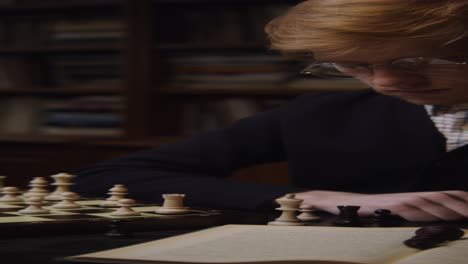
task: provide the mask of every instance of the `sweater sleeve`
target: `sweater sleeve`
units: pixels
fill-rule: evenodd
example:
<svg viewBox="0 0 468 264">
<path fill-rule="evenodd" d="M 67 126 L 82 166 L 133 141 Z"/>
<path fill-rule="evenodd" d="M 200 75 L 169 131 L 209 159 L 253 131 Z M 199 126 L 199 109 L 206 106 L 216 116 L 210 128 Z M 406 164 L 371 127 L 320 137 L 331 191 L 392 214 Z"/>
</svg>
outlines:
<svg viewBox="0 0 468 264">
<path fill-rule="evenodd" d="M 281 120 L 282 108 L 258 114 L 240 121 L 230 126 L 197 135 L 191 138 L 133 154 L 125 157 L 102 162 L 94 165 L 83 168 L 75 172 L 78 176 L 74 190 L 83 195 L 104 196 L 108 190 L 115 184 L 123 184 L 127 187 L 132 198 L 150 201 L 160 201 L 162 193 L 187 193 L 186 203 L 192 205 L 236 209 L 255 209 L 286 193 L 296 191 L 293 187 L 250 183 L 224 179 L 235 170 L 259 164 L 285 160 L 285 153 L 283 148 Z"/>
</svg>

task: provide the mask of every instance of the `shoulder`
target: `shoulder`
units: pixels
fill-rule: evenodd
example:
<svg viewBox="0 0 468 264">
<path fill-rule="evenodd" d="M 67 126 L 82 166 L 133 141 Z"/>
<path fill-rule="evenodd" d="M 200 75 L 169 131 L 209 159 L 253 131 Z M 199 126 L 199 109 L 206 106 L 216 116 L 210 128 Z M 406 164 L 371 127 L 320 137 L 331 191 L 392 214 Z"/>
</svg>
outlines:
<svg viewBox="0 0 468 264">
<path fill-rule="evenodd" d="M 358 101 L 377 100 L 382 101 L 393 100 L 393 98 L 386 96 L 377 93 L 371 89 L 363 89 L 365 90 L 345 91 L 333 91 L 313 92 L 307 93 L 300 96 L 296 98 L 293 102 L 298 104 L 312 102 L 310 101 L 319 102 L 330 102 L 334 103 L 335 102 Z"/>
<path fill-rule="evenodd" d="M 364 89 L 366 90 L 346 91 L 314 92 L 303 94 L 290 102 L 287 107 L 291 110 L 300 110 L 312 109 L 316 110 L 318 109 L 339 110 L 344 108 L 348 109 L 383 108 L 414 108 L 412 109 L 422 108 L 422 106 L 418 106 L 404 101 L 398 98 L 383 95 L 376 92 L 371 89 Z"/>
</svg>

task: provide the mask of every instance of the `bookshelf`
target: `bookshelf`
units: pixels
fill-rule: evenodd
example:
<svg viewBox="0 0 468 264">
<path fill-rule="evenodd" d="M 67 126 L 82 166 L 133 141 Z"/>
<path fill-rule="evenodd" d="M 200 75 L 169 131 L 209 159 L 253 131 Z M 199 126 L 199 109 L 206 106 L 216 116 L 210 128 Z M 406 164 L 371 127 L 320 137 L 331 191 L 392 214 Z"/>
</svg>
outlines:
<svg viewBox="0 0 468 264">
<path fill-rule="evenodd" d="M 231 123 L 243 117 L 277 106 L 306 91 L 326 89 L 360 89 L 356 83 L 334 83 L 329 81 L 298 79 L 297 72 L 303 67 L 302 62 L 288 60 L 267 49 L 267 41 L 263 29 L 265 23 L 299 1 L 295 0 L 112 0 L 6 0 L 0 2 L 0 141 L 4 156 L 15 152 L 14 158 L 0 158 L 1 173 L 15 177 L 19 184 L 24 184 L 24 177 L 51 174 L 61 170 L 71 170 L 85 164 L 167 142 Z M 57 164 L 45 164 L 53 160 Z"/>
<path fill-rule="evenodd" d="M 153 55 L 164 69 L 152 75 L 161 77 L 154 82 L 154 95 L 168 111 L 155 124 L 163 122 L 166 126 L 153 129 L 156 135 L 176 135 L 185 136 L 229 124 L 243 117 L 278 106 L 300 94 L 313 90 L 338 89 L 359 89 L 363 86 L 353 81 L 339 83 L 321 80 L 306 80 L 298 76 L 298 72 L 304 67 L 304 62 L 288 60 L 279 54 L 268 49 L 268 42 L 263 28 L 266 23 L 300 1 L 295 0 L 281 1 L 242 1 L 226 0 L 170 1 L 158 0 L 153 2 Z"/>
<path fill-rule="evenodd" d="M 63 138 L 80 136 L 76 129 L 86 131 L 85 136 L 92 134 L 103 136 L 123 136 L 126 132 L 123 121 L 126 108 L 124 104 L 123 67 L 125 63 L 125 43 L 127 39 L 127 15 L 124 1 L 70 1 L 66 3 L 58 1 L 20 1 L 0 1 L 0 97 L 2 112 L 0 116 L 0 141 L 10 141 L 12 137 L 26 140 L 30 138 Z"/>
</svg>

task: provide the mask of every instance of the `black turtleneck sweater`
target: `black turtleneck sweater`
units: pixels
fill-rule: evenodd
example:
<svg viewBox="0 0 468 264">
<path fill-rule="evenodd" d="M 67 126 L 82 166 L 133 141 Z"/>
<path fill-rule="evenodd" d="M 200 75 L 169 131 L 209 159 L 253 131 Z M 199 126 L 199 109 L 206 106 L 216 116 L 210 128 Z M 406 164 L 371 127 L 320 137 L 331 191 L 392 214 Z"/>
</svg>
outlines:
<svg viewBox="0 0 468 264">
<path fill-rule="evenodd" d="M 447 153 L 445 149 L 445 138 L 437 130 L 423 107 L 394 98 L 381 95 L 369 90 L 362 91 L 313 93 L 301 96 L 282 107 L 244 119 L 230 126 L 197 135 L 189 139 L 130 155 L 126 157 L 103 162 L 77 171 L 77 184 L 75 190 L 86 195 L 104 195 L 113 184 L 125 184 L 129 190 L 132 198 L 159 201 L 162 193 L 186 193 L 188 204 L 214 207 L 244 209 L 253 209 L 286 193 L 307 189 L 333 190 L 368 193 L 381 193 L 432 190 L 468 190 L 468 145 Z M 253 165 L 287 160 L 291 186 L 262 185 L 224 179 L 234 170 Z"/>
</svg>

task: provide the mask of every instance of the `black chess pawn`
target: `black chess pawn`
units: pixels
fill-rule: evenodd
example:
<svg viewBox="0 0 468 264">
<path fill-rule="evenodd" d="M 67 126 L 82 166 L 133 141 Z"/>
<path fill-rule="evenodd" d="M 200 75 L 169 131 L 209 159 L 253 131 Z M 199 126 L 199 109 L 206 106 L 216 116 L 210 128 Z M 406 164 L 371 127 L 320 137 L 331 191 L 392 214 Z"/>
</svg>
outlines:
<svg viewBox="0 0 468 264">
<path fill-rule="evenodd" d="M 127 238 L 132 236 L 130 232 L 129 232 L 125 229 L 123 221 L 118 219 L 112 219 L 110 222 L 109 227 L 109 231 L 105 233 L 105 236 L 113 238 Z"/>
<path fill-rule="evenodd" d="M 403 221 L 403 218 L 402 218 L 397 215 L 393 215 L 391 211 L 387 209 L 378 209 L 374 211 L 374 224 L 379 227 L 381 227 L 400 226 Z"/>
<path fill-rule="evenodd" d="M 358 211 L 360 208 L 360 206 L 336 206 L 339 210 L 339 214 L 337 218 L 333 223 L 334 225 L 343 226 L 362 226 L 362 224 L 360 220 L 358 215 Z"/>
<path fill-rule="evenodd" d="M 429 226 L 420 228 L 415 231 L 415 236 L 409 239 L 404 241 L 404 244 L 410 247 L 420 249 L 426 249 L 436 247 L 440 244 L 448 241 L 452 241 L 460 239 L 464 235 L 464 231 L 457 227 L 448 225 L 441 225 L 437 226 Z"/>
</svg>

